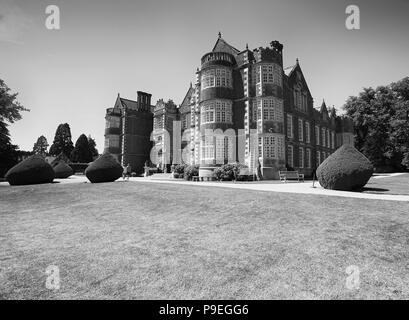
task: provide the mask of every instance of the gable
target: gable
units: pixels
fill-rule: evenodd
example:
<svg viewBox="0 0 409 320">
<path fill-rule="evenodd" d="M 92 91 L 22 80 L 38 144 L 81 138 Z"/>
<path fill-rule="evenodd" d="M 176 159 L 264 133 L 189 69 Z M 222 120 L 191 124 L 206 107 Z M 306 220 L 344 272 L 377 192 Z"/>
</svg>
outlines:
<svg viewBox="0 0 409 320">
<path fill-rule="evenodd" d="M 181 104 L 181 106 L 190 105 L 191 100 L 193 93 L 194 95 L 194 90 L 192 86 L 190 86 Z"/>
<path fill-rule="evenodd" d="M 312 96 L 307 83 L 305 79 L 304 75 L 298 63 L 297 63 L 291 70 L 288 74 L 289 82 L 291 86 L 292 87 L 293 87 L 297 84 L 301 84 L 302 87 L 307 91 L 311 98 L 312 98 Z"/>
<path fill-rule="evenodd" d="M 233 55 L 237 55 L 240 51 L 227 43 L 224 39 L 220 38 L 216 41 L 216 43 L 212 51 L 215 52 L 222 52 L 229 53 Z"/>
</svg>

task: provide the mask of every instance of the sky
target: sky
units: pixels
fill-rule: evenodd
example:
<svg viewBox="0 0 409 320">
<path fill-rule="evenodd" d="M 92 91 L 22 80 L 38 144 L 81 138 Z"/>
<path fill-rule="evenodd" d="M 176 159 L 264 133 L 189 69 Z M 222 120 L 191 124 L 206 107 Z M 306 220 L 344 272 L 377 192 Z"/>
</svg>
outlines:
<svg viewBox="0 0 409 320">
<path fill-rule="evenodd" d="M 21 120 L 9 126 L 13 143 L 30 152 L 39 135 L 45 135 L 51 145 L 57 126 L 61 123 L 69 123 L 74 141 L 83 133 L 95 138 L 100 152 L 103 151 L 105 109 L 113 106 L 118 93 L 123 97 L 135 100 L 137 90 L 151 93 L 153 105 L 159 99 L 173 99 L 177 104 L 181 103 L 203 55 L 212 50 L 220 31 L 224 40 L 242 51 L 248 42 L 249 49 L 268 46 L 272 40 L 279 40 L 284 46 L 284 66 L 293 65 L 297 57 L 317 107 L 324 101 L 340 110 L 348 97 L 359 93 L 363 87 L 385 85 L 407 76 L 409 72 L 409 1 L 405 0 L 221 0 L 114 0 L 0 0 L 0 76 L 13 91 L 19 93 L 18 101 L 31 111 L 24 112 Z M 349 30 L 345 27 L 346 7 L 353 4 L 360 8 L 360 30 Z M 57 5 L 60 10 L 60 30 L 48 30 L 45 25 L 47 15 L 45 11 L 48 5 Z"/>
</svg>

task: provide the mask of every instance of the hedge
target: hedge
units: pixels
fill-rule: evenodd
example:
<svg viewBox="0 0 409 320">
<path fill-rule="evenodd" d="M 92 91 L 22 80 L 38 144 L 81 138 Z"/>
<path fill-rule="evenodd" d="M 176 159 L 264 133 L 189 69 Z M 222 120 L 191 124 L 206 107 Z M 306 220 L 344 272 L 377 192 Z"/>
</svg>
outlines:
<svg viewBox="0 0 409 320">
<path fill-rule="evenodd" d="M 6 173 L 5 177 L 10 185 L 23 185 L 38 184 L 49 183 L 53 182 L 55 175 L 54 171 L 50 164 L 47 163 L 41 155 L 33 155 L 13 167 Z"/>
</svg>

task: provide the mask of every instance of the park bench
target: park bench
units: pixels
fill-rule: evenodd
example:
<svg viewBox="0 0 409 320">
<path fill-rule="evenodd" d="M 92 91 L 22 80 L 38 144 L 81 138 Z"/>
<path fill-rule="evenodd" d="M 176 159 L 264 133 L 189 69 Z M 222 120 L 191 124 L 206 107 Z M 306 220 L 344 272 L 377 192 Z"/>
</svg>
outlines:
<svg viewBox="0 0 409 320">
<path fill-rule="evenodd" d="M 301 179 L 304 183 L 304 174 L 297 173 L 299 172 L 297 171 L 279 171 L 280 182 L 281 181 L 286 183 L 288 179 L 289 180 L 298 180 L 299 183 Z"/>
<path fill-rule="evenodd" d="M 206 180 L 207 181 L 212 181 L 213 179 L 213 177 L 209 176 L 204 177 L 194 176 L 192 177 L 192 181 L 198 181 L 196 182 L 202 181 L 202 182 Z"/>
</svg>

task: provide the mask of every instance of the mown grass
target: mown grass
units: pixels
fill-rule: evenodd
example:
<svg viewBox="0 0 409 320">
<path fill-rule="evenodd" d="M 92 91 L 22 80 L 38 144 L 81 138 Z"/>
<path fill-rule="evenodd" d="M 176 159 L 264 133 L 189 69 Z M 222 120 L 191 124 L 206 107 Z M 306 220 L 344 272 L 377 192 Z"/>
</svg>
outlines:
<svg viewBox="0 0 409 320">
<path fill-rule="evenodd" d="M 302 299 L 409 298 L 408 258 L 409 230 L 409 203 L 399 202 L 292 194 L 206 187 L 135 182 L 117 182 L 105 184 L 62 184 L 16 187 L 0 186 L 0 299 L 257 299 Z M 51 264 L 60 268 L 61 288 L 57 291 L 47 290 L 45 270 Z M 360 287 L 357 291 L 346 288 L 346 267 L 356 265 L 360 270 Z"/>
</svg>

